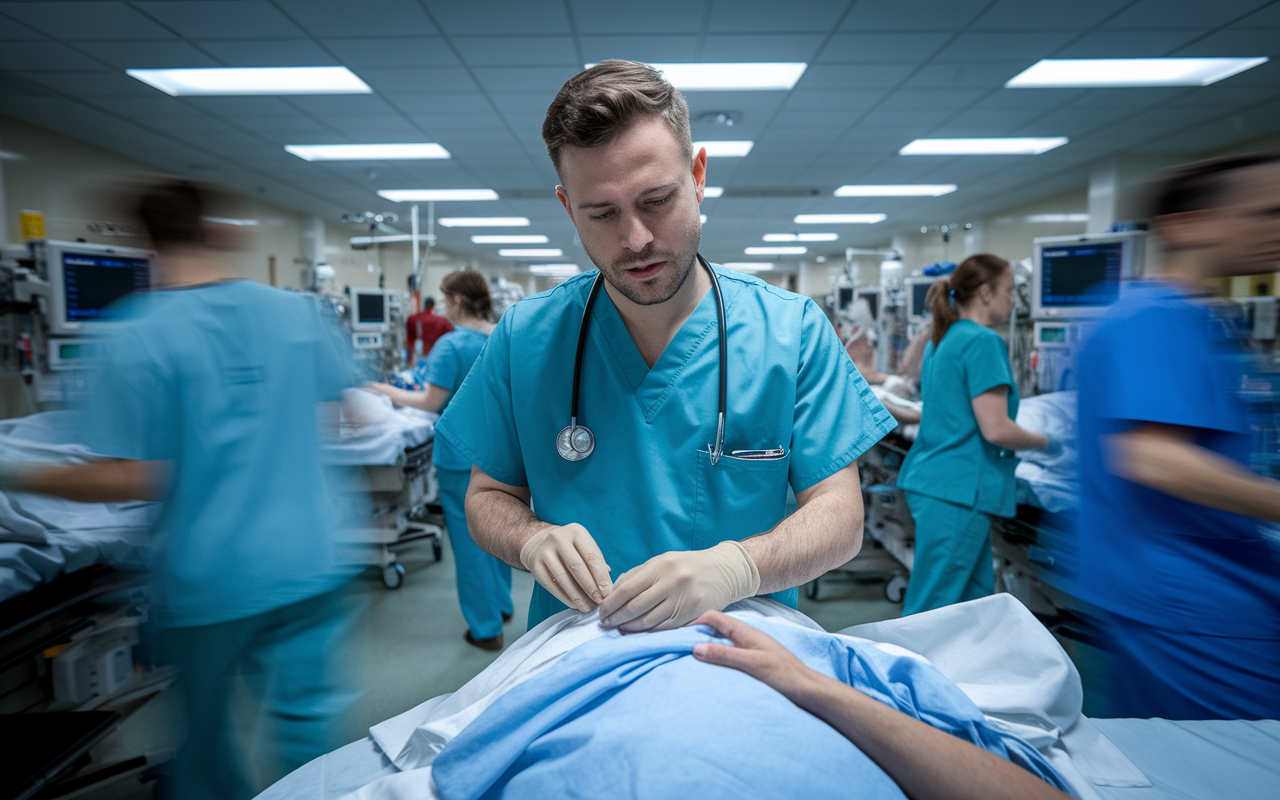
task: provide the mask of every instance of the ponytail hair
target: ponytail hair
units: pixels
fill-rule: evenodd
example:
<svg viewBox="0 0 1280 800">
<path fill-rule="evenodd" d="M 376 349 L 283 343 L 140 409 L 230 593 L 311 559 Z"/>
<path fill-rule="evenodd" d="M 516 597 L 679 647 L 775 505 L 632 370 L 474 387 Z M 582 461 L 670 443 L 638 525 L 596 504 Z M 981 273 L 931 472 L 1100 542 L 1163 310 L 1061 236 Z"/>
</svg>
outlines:
<svg viewBox="0 0 1280 800">
<path fill-rule="evenodd" d="M 1012 268 L 1006 260 L 991 254 L 976 254 L 965 259 L 948 277 L 940 279 L 931 285 L 926 298 L 926 305 L 932 315 L 933 333 L 932 338 L 935 348 L 939 346 L 949 327 L 959 319 L 960 309 L 972 302 L 982 286 L 993 284 Z"/>
</svg>

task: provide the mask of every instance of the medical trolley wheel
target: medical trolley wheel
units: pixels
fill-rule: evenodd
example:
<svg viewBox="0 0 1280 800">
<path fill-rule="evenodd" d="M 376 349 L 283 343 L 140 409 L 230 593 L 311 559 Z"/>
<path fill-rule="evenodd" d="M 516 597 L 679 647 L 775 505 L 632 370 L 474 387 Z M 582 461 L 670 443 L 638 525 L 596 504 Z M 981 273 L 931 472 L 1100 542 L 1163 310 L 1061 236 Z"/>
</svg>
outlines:
<svg viewBox="0 0 1280 800">
<path fill-rule="evenodd" d="M 887 600 L 892 603 L 899 603 L 903 602 L 908 585 L 908 577 L 897 571 L 886 581 L 884 589 L 884 595 Z"/>
<path fill-rule="evenodd" d="M 438 537 L 432 540 L 432 548 L 435 561 L 439 562 L 442 558 L 442 543 Z"/>
<path fill-rule="evenodd" d="M 405 573 L 405 569 L 403 565 L 399 563 L 392 563 L 383 567 L 383 573 L 382 577 L 384 585 L 389 589 L 397 589 L 402 585 Z"/>
</svg>

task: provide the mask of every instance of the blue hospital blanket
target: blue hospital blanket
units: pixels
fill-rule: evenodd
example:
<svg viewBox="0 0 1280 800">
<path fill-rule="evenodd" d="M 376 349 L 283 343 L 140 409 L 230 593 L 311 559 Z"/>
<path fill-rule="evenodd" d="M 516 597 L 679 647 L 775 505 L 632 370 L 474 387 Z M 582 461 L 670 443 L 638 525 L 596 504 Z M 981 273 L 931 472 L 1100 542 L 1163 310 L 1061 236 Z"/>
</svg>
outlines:
<svg viewBox="0 0 1280 800">
<path fill-rule="evenodd" d="M 715 640 L 714 631 L 702 626 L 655 633 L 594 640 L 570 652 L 554 668 L 510 690 L 463 730 L 433 761 L 433 778 L 441 796 L 447 800 L 510 797 L 654 798 L 905 797 L 893 780 L 834 728 L 799 708 L 770 687 L 741 672 L 697 661 L 690 652 L 696 643 Z M 1068 785 L 1032 746 L 992 726 L 971 700 L 931 665 L 906 655 L 893 655 L 868 644 L 750 615 L 736 615 L 777 639 L 811 668 L 855 687 L 886 704 L 1014 762 L 1066 792 Z"/>
</svg>

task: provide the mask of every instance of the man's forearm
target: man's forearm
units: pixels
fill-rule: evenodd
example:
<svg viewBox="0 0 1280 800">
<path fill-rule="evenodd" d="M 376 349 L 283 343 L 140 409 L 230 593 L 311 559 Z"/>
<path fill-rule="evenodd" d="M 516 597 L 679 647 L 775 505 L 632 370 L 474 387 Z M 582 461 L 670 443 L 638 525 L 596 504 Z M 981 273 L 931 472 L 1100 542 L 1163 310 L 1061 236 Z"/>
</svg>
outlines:
<svg viewBox="0 0 1280 800">
<path fill-rule="evenodd" d="M 18 490 L 53 496 L 84 503 L 125 502 L 139 500 L 159 500 L 163 493 L 162 481 L 156 462 L 133 461 L 120 459 L 108 459 L 84 464 L 53 465 L 34 468 L 20 479 Z"/>
<path fill-rule="evenodd" d="M 500 489 L 477 486 L 474 477 L 466 499 L 466 512 L 468 531 L 473 540 L 484 550 L 504 562 L 519 569 L 524 569 L 520 559 L 522 547 L 535 534 L 553 526 L 538 519 L 534 514 L 528 503 Z"/>
<path fill-rule="evenodd" d="M 1107 437 L 1107 445 L 1112 471 L 1124 478 L 1190 502 L 1250 517 L 1280 522 L 1280 482 L 1255 475 L 1236 462 L 1192 443 L 1169 435 L 1141 430 Z"/>
<path fill-rule="evenodd" d="M 819 484 L 817 493 L 801 492 L 802 502 L 800 509 L 766 533 L 751 537 L 741 542 L 755 563 L 761 578 L 759 593 L 764 594 L 785 590 L 803 584 L 851 560 L 860 551 L 863 529 L 863 508 L 856 466 L 851 465 Z"/>
</svg>

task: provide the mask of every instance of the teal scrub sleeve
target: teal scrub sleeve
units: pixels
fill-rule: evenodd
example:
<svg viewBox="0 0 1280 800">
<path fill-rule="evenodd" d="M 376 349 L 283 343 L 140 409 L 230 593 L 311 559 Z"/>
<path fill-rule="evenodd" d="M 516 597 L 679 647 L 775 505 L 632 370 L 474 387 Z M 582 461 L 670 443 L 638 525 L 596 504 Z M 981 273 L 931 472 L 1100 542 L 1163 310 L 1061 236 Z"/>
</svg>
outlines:
<svg viewBox="0 0 1280 800">
<path fill-rule="evenodd" d="M 1106 419 L 1143 423 L 1149 422 L 1220 431 L 1237 432 L 1239 428 L 1239 412 L 1230 386 L 1224 386 L 1223 354 L 1214 351 L 1204 317 L 1166 306 L 1156 306 L 1138 311 L 1125 325 L 1113 324 L 1100 330 L 1098 336 L 1109 337 L 1092 350 L 1106 366 L 1097 373 L 1106 376 L 1105 392 L 1098 392 L 1099 417 Z"/>
<path fill-rule="evenodd" d="M 438 340 L 424 360 L 421 370 L 422 381 L 451 391 L 458 385 L 458 375 L 460 368 L 458 354 L 447 333 L 445 336 Z"/>
<path fill-rule="evenodd" d="M 475 466 L 497 481 L 512 486 L 524 487 L 528 485 L 516 426 L 512 392 L 511 331 L 516 308 L 507 311 L 486 343 L 462 384 L 452 398 L 437 424 L 436 435 L 460 452 Z"/>
<path fill-rule="evenodd" d="M 345 339 L 337 325 L 327 322 L 317 314 L 312 313 L 309 317 L 316 331 L 318 374 L 317 381 L 320 393 L 319 400 L 323 402 L 341 400 L 343 390 L 358 385 L 360 381 L 357 374 L 352 350 L 349 339 Z"/>
<path fill-rule="evenodd" d="M 91 451 L 100 456 L 136 460 L 174 460 L 177 456 L 180 418 L 175 405 L 175 393 L 169 386 L 168 369 L 150 353 L 143 336 L 131 330 L 115 335 L 106 345 L 107 355 L 90 384 L 91 389 L 80 413 L 81 439 Z"/>
<path fill-rule="evenodd" d="M 842 346 L 834 328 L 813 300 L 806 300 L 803 315 L 790 460 L 789 477 L 793 490 L 800 491 L 811 487 L 852 463 L 895 427 L 896 423 L 871 390 Z"/>
<path fill-rule="evenodd" d="M 997 333 L 985 330 L 965 348 L 963 358 L 967 391 L 970 399 L 975 398 L 989 390 L 1003 385 L 1011 387 L 1015 385 L 1008 358 L 1006 345 Z"/>
</svg>

